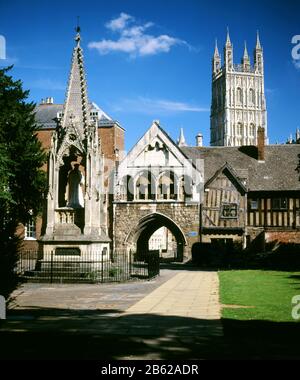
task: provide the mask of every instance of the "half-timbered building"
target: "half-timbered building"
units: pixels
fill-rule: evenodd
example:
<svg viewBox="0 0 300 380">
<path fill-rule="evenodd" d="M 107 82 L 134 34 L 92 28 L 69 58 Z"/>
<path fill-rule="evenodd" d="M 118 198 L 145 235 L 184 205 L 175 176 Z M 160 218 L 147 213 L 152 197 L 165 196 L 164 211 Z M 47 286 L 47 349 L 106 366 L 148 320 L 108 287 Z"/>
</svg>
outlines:
<svg viewBox="0 0 300 380">
<path fill-rule="evenodd" d="M 267 242 L 300 243 L 300 150 L 299 145 L 264 145 L 264 132 L 262 128 L 258 141 L 258 146 L 230 147 L 185 147 L 181 148 L 186 155 L 194 161 L 204 159 L 204 173 L 205 181 L 200 226 L 202 241 L 210 242 L 214 239 L 229 239 L 241 241 L 244 247 L 248 246 L 263 235 L 263 241 Z"/>
</svg>

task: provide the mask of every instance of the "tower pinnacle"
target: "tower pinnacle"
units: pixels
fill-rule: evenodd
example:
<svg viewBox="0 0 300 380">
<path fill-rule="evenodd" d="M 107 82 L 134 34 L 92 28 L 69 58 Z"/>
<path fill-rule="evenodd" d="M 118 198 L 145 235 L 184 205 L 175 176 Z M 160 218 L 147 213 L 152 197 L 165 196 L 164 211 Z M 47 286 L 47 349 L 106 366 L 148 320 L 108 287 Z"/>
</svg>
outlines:
<svg viewBox="0 0 300 380">
<path fill-rule="evenodd" d="M 215 43 L 215 47 L 214 56 L 215 58 L 219 58 L 220 56 L 218 48 L 218 43 L 216 38 Z"/>
<path fill-rule="evenodd" d="M 261 45 L 260 40 L 259 32 L 257 30 L 257 37 L 256 46 L 254 50 L 254 60 L 255 68 L 259 73 L 263 73 L 264 69 L 264 65 L 263 50 Z"/>
<path fill-rule="evenodd" d="M 247 48 L 247 44 L 245 40 L 244 47 L 244 54 L 243 59 L 245 60 L 249 60 L 249 56 Z"/>
<path fill-rule="evenodd" d="M 247 47 L 246 41 L 245 40 L 244 53 L 242 60 L 243 69 L 246 73 L 247 72 L 250 70 L 250 60 L 248 52 Z"/>
<path fill-rule="evenodd" d="M 217 41 L 217 39 L 216 38 L 215 45 L 215 49 L 212 64 L 213 73 L 216 74 L 221 70 L 221 57 L 219 53 Z"/>
<path fill-rule="evenodd" d="M 256 49 L 258 50 L 262 50 L 262 47 L 260 41 L 259 31 L 257 29 L 257 34 Z"/>
<path fill-rule="evenodd" d="M 232 46 L 230 38 L 229 28 L 227 26 L 227 35 L 226 42 L 226 46 L 230 46 L 231 47 Z"/>
<path fill-rule="evenodd" d="M 233 46 L 230 39 L 229 28 L 227 28 L 227 35 L 226 42 L 224 50 L 224 61 L 226 70 L 227 70 L 231 71 L 233 67 Z"/>
</svg>

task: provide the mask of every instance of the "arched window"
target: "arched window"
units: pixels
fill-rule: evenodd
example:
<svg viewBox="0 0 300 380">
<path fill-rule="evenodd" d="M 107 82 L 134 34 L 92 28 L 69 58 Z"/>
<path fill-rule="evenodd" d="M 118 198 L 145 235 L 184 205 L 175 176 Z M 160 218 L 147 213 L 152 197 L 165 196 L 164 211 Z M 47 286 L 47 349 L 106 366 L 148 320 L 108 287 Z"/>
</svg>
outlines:
<svg viewBox="0 0 300 380">
<path fill-rule="evenodd" d="M 243 137 L 243 125 L 240 123 L 238 123 L 237 128 L 237 136 L 241 137 L 242 135 Z"/>
<path fill-rule="evenodd" d="M 179 182 L 179 199 L 183 201 L 186 201 L 192 199 L 193 195 L 192 186 L 192 182 L 191 178 L 187 176 L 182 176 Z"/>
<path fill-rule="evenodd" d="M 153 180 L 150 172 L 145 171 L 140 175 L 136 181 L 136 190 L 135 192 L 137 201 L 138 200 L 151 200 L 155 199 L 155 189 L 154 182 Z"/>
<path fill-rule="evenodd" d="M 254 124 L 250 124 L 249 129 L 249 135 L 250 137 L 254 137 L 255 135 L 255 128 Z"/>
<path fill-rule="evenodd" d="M 134 193 L 133 178 L 130 176 L 128 175 L 124 177 L 122 183 L 122 191 L 121 189 L 122 195 L 122 199 L 127 201 L 130 202 L 134 200 Z"/>
<path fill-rule="evenodd" d="M 250 89 L 249 93 L 250 103 L 251 105 L 255 105 L 255 91 L 252 89 Z"/>
<path fill-rule="evenodd" d="M 160 200 L 172 200 L 177 199 L 177 193 L 176 188 L 175 177 L 173 172 L 167 172 L 160 176 L 158 184 L 158 190 L 157 192 L 159 201 Z"/>
<path fill-rule="evenodd" d="M 241 105 L 243 102 L 243 93 L 241 88 L 237 88 L 237 103 Z"/>
</svg>

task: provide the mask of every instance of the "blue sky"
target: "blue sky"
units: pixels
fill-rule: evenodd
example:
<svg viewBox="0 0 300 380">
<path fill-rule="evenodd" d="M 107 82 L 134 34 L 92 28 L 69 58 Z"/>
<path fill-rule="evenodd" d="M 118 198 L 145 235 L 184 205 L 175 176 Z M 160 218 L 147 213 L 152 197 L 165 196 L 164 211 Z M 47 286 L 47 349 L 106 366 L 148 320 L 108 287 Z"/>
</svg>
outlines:
<svg viewBox="0 0 300 380">
<path fill-rule="evenodd" d="M 244 40 L 246 40 L 251 59 L 257 32 L 259 29 L 265 55 L 265 83 L 267 100 L 270 143 L 283 142 L 300 126 L 300 64 L 292 59 L 292 37 L 300 34 L 300 2 L 295 0 L 242 2 L 236 1 L 166 0 L 126 0 L 94 1 L 90 0 L 56 1 L 13 0 L 0 3 L 0 35 L 5 36 L 7 48 L 7 61 L 0 60 L 0 65 L 14 63 L 13 76 L 22 80 L 25 88 L 30 89 L 30 99 L 36 102 L 51 95 L 58 104 L 64 100 L 77 19 L 80 15 L 89 97 L 113 118 L 118 120 L 126 130 L 126 149 L 130 148 L 149 127 L 153 119 L 159 119 L 163 128 L 176 140 L 178 136 L 180 127 L 184 128 L 186 139 L 191 146 L 195 143 L 195 134 L 203 132 L 205 145 L 209 145 L 211 86 L 211 61 L 216 37 L 222 52 L 228 25 L 234 48 L 234 57 L 236 64 L 240 61 L 243 51 Z"/>
</svg>

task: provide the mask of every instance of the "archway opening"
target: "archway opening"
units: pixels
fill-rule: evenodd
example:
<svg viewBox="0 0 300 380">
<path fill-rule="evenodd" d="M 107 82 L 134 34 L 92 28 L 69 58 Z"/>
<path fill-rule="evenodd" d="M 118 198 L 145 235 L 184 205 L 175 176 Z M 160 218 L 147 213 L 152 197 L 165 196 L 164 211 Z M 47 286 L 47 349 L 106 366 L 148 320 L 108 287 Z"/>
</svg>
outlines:
<svg viewBox="0 0 300 380">
<path fill-rule="evenodd" d="M 183 261 L 184 248 L 187 243 L 184 234 L 178 225 L 171 219 L 161 214 L 155 213 L 147 216 L 140 221 L 133 235 L 133 244 L 135 244 L 136 254 L 138 258 L 143 258 L 152 251 L 156 251 L 159 250 L 162 259 L 172 256 L 174 261 Z"/>
<path fill-rule="evenodd" d="M 177 242 L 176 238 L 172 233 L 167 227 L 162 227 L 153 233 L 148 242 L 148 252 L 155 251 L 159 251 L 159 256 L 161 261 L 166 261 L 164 262 L 170 261 L 177 260 Z"/>
</svg>

